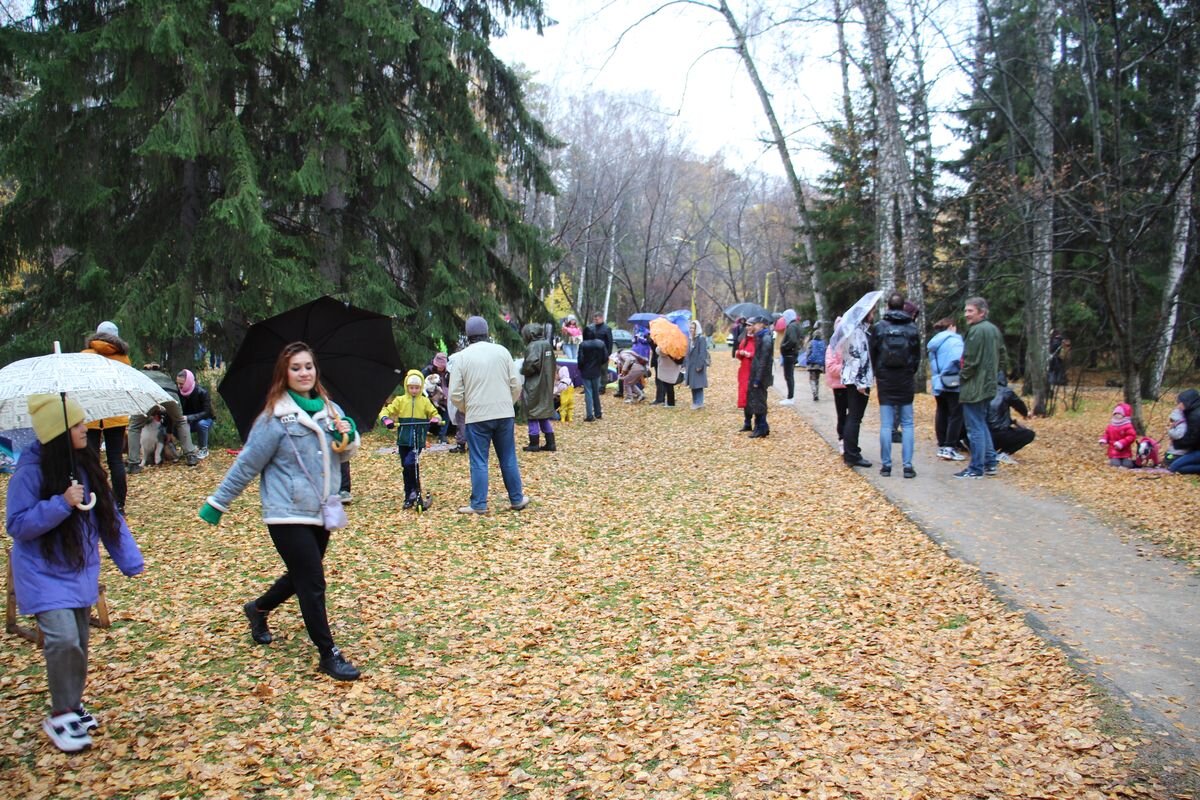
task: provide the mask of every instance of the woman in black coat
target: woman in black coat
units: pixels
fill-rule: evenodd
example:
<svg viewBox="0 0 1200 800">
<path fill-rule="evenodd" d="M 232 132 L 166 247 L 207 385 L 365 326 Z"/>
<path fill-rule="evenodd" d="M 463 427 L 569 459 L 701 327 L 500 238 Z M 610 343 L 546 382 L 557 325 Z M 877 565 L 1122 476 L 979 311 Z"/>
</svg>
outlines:
<svg viewBox="0 0 1200 800">
<path fill-rule="evenodd" d="M 761 317 L 755 317 L 748 321 L 749 331 L 747 335 L 755 337 L 756 343 L 754 355 L 751 361 L 749 383 L 746 400 L 746 413 L 752 415 L 754 419 L 753 431 L 749 438 L 762 438 L 769 435 L 769 427 L 767 421 L 767 393 L 773 382 L 774 336 L 769 328 L 769 321 Z"/>
</svg>

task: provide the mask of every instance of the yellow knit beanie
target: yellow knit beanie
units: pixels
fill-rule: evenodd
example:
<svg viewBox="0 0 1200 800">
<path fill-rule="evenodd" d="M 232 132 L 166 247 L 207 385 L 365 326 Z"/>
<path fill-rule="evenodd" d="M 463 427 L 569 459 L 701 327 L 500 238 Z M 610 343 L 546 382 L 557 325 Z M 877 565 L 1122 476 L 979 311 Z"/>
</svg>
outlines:
<svg viewBox="0 0 1200 800">
<path fill-rule="evenodd" d="M 85 419 L 84 410 L 77 401 L 70 397 L 63 400 L 59 395 L 47 394 L 33 394 L 28 396 L 27 403 L 32 422 L 32 426 L 39 441 L 43 444 L 48 443 Z"/>
</svg>

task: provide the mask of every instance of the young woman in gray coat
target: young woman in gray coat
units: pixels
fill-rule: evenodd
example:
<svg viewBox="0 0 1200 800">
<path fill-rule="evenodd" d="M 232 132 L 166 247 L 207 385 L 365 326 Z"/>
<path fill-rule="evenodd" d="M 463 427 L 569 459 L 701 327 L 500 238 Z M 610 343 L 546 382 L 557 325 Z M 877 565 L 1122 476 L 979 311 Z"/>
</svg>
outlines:
<svg viewBox="0 0 1200 800">
<path fill-rule="evenodd" d="M 684 363 L 686 384 L 692 393 L 692 410 L 698 410 L 704 406 L 704 390 L 708 385 L 708 375 L 707 368 L 711 363 L 711 357 L 708 347 L 708 342 L 702 331 L 702 325 L 696 320 L 692 320 L 689 324 L 691 339 Z"/>
</svg>

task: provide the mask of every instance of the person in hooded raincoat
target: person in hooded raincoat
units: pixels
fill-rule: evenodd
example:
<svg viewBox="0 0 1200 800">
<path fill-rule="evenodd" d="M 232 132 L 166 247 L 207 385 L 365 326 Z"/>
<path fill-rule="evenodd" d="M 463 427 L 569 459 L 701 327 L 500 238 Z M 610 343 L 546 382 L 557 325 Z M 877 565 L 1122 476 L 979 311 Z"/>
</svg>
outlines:
<svg viewBox="0 0 1200 800">
<path fill-rule="evenodd" d="M 556 452 L 556 443 L 553 425 L 554 407 L 554 385 L 556 380 L 557 366 L 553 348 L 543 333 L 543 326 L 536 323 L 528 323 L 522 332 L 527 345 L 521 373 L 525 378 L 523 393 L 528 422 L 529 444 L 522 449 L 527 452 Z M 545 439 L 544 447 L 540 442 L 542 435 Z"/>
</svg>

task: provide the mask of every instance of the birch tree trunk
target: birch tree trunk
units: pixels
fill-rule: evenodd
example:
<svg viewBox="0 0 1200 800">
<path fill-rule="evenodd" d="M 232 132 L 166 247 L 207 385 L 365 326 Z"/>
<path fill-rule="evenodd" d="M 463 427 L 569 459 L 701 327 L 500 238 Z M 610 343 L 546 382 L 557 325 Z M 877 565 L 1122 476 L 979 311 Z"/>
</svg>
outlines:
<svg viewBox="0 0 1200 800">
<path fill-rule="evenodd" d="M 901 126 L 898 100 L 887 50 L 887 0 L 856 0 L 856 4 L 864 18 L 871 63 L 870 79 L 873 84 L 879 115 L 880 142 L 879 151 L 879 172 L 893 180 L 892 193 L 900 215 L 901 253 L 908 298 L 919 307 L 923 308 L 922 259 L 920 228 L 912 176 Z M 894 199 L 880 196 L 877 202 L 891 204 Z M 881 272 L 885 253 L 881 252 Z"/>
<path fill-rule="evenodd" d="M 771 131 L 774 143 L 779 154 L 796 204 L 802 246 L 808 265 L 814 303 L 818 318 L 823 321 L 828 329 L 831 323 L 826 302 L 822 269 L 817 261 L 815 248 L 804 189 L 793 164 L 785 137 L 774 110 L 770 95 L 760 77 L 755 63 L 749 51 L 747 38 L 726 0 L 719 0 L 719 11 L 725 19 L 734 38 L 736 51 L 744 64 L 760 100 Z"/>
<path fill-rule="evenodd" d="M 1189 114 L 1185 120 L 1179 161 L 1181 181 L 1175 197 L 1175 212 L 1173 242 L 1167 277 L 1160 305 L 1159 324 L 1153 340 L 1153 365 L 1144 390 L 1144 398 L 1153 400 L 1159 398 L 1172 347 L 1179 306 L 1179 293 L 1188 269 L 1187 252 L 1191 226 L 1192 189 L 1194 177 L 1190 172 L 1197 157 L 1198 147 L 1197 137 L 1200 132 L 1200 71 L 1193 79 L 1193 103 Z"/>
<path fill-rule="evenodd" d="M 1055 0 L 1040 0 L 1035 21 L 1035 37 L 1036 55 L 1033 120 L 1034 146 L 1034 174 L 1031 207 L 1031 256 L 1028 263 L 1027 297 L 1026 304 L 1028 343 L 1026 355 L 1026 390 L 1034 395 L 1034 414 L 1044 415 L 1047 409 L 1048 391 L 1049 338 L 1051 327 L 1054 217 L 1053 62 L 1055 43 L 1053 34 L 1056 14 Z"/>
</svg>

